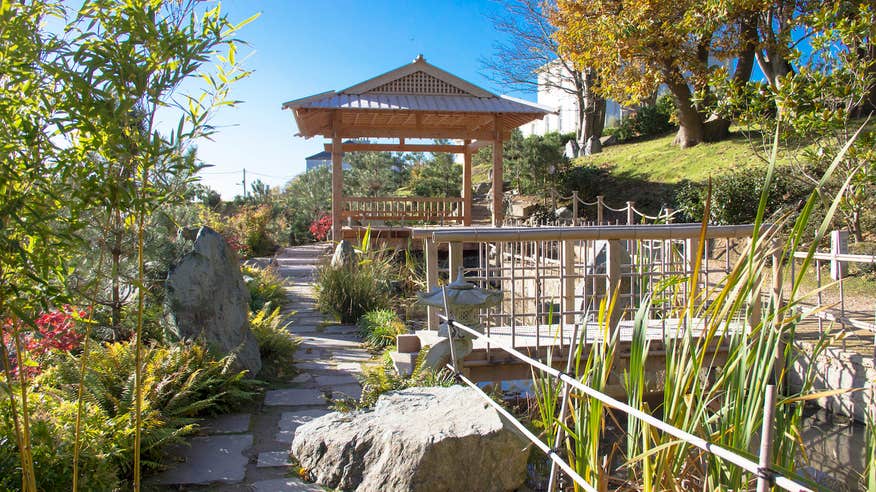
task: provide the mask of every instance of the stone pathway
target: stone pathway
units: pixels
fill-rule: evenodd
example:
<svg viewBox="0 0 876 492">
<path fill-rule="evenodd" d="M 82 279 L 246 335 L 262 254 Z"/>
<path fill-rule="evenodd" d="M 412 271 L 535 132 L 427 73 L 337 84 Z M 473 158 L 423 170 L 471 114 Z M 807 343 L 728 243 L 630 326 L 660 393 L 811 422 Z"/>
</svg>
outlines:
<svg viewBox="0 0 876 492">
<path fill-rule="evenodd" d="M 361 346 L 354 326 L 326 325 L 322 314 L 316 309 L 311 283 L 318 259 L 329 250 L 325 243 L 283 249 L 276 257 L 280 273 L 288 281 L 286 314 L 291 314 L 292 324 L 289 330 L 303 340 L 295 356 L 298 375 L 285 384 L 266 392 L 263 402 L 250 413 L 223 416 L 204 423 L 202 435 L 189 439 L 190 446 L 170 450 L 171 461 L 178 461 L 177 465 L 150 479 L 150 484 L 164 490 L 197 490 L 273 492 L 288 491 L 322 491 L 321 487 L 303 482 L 294 476 L 294 471 L 289 464 L 289 449 L 296 427 L 329 412 L 325 399 L 344 397 L 358 398 L 362 392 L 355 376 L 361 369 L 361 363 L 369 361 L 372 356 Z"/>
</svg>

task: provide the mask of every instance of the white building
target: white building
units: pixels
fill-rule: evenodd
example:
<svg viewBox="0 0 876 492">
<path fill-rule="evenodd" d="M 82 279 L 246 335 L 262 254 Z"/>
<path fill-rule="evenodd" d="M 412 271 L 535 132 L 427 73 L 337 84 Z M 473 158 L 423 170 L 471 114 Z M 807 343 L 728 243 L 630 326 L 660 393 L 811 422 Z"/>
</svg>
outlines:
<svg viewBox="0 0 876 492">
<path fill-rule="evenodd" d="M 578 102 L 573 93 L 574 85 L 571 75 L 557 60 L 546 65 L 539 71 L 538 79 L 537 104 L 557 109 L 557 114 L 549 114 L 541 120 L 534 121 L 520 128 L 524 137 L 535 134 L 540 135 L 551 132 L 568 133 L 575 133 L 578 129 Z M 608 100 L 606 105 L 605 127 L 616 126 L 627 113 L 618 103 Z"/>
<path fill-rule="evenodd" d="M 331 170 L 331 160 L 332 162 L 331 152 L 327 151 L 323 151 L 305 158 L 306 167 L 305 171 L 309 171 L 321 167 L 327 167 Z M 342 158 L 342 169 L 347 170 L 352 167 Z M 344 143 L 352 143 L 351 141 L 347 141 Z"/>
</svg>

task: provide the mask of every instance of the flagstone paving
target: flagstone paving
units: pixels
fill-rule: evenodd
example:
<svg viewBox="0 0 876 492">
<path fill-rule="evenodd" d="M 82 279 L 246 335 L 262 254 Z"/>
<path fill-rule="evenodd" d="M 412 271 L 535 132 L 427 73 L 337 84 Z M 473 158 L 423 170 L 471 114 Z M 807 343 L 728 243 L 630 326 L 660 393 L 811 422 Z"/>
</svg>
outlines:
<svg viewBox="0 0 876 492">
<path fill-rule="evenodd" d="M 283 249 L 274 259 L 278 272 L 287 279 L 286 293 L 289 302 L 283 311 L 291 317 L 290 331 L 301 338 L 302 342 L 295 357 L 298 374 L 287 382 L 266 392 L 263 401 L 249 413 L 225 415 L 205 422 L 201 428 L 203 435 L 189 439 L 190 446 L 172 450 L 176 464 L 151 479 L 152 484 L 176 490 L 214 490 L 218 491 L 295 492 L 322 491 L 321 487 L 303 482 L 296 477 L 290 462 L 289 449 L 297 427 L 329 412 L 326 397 L 359 399 L 361 388 L 355 376 L 361 373 L 362 364 L 371 362 L 371 354 L 361 346 L 355 326 L 329 324 L 316 308 L 312 283 L 313 274 L 321 257 L 330 250 L 324 243 Z"/>
</svg>

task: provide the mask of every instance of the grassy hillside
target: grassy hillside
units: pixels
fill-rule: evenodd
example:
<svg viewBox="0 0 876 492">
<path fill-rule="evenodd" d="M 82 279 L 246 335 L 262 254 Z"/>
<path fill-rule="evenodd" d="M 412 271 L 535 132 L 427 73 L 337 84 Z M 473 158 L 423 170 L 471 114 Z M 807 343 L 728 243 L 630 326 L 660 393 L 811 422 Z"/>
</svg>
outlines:
<svg viewBox="0 0 876 492">
<path fill-rule="evenodd" d="M 763 164 L 754 146 L 760 147 L 760 155 L 766 155 L 759 141 L 752 144 L 746 136 L 736 131 L 730 139 L 715 143 L 706 143 L 684 150 L 673 144 L 674 134 L 649 140 L 606 147 L 602 153 L 577 159 L 576 165 L 594 165 L 604 169 L 619 179 L 629 179 L 668 184 L 677 183 L 685 179 L 700 182 L 704 181 L 711 175 L 715 175 L 742 167 Z"/>
<path fill-rule="evenodd" d="M 705 182 L 710 175 L 714 176 L 735 169 L 763 164 L 762 156 L 767 155 L 759 136 L 755 136 L 753 141 L 739 131 L 733 131 L 729 139 L 718 143 L 706 143 L 684 150 L 673 144 L 674 133 L 651 139 L 605 147 L 603 152 L 592 156 L 580 157 L 573 162 L 573 166 L 596 166 L 605 172 L 591 188 L 606 196 L 607 202 L 613 206 L 622 206 L 626 200 L 636 201 L 642 209 L 654 211 L 673 202 L 677 185 L 683 181 Z M 473 180 L 476 184 L 487 181 L 490 165 L 483 163 L 474 167 Z"/>
</svg>

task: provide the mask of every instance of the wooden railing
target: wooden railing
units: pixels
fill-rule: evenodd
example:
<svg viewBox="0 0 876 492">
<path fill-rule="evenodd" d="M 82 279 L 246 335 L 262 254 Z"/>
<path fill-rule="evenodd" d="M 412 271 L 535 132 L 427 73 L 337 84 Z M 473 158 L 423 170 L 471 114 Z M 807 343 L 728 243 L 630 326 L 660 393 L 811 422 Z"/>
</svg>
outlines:
<svg viewBox="0 0 876 492">
<path fill-rule="evenodd" d="M 463 198 L 457 197 L 440 198 L 436 197 L 343 197 L 341 217 L 345 220 L 354 220 L 362 222 L 374 221 L 378 220 L 382 221 L 406 223 L 434 223 L 440 225 L 462 223 L 464 219 L 463 212 Z"/>
</svg>

